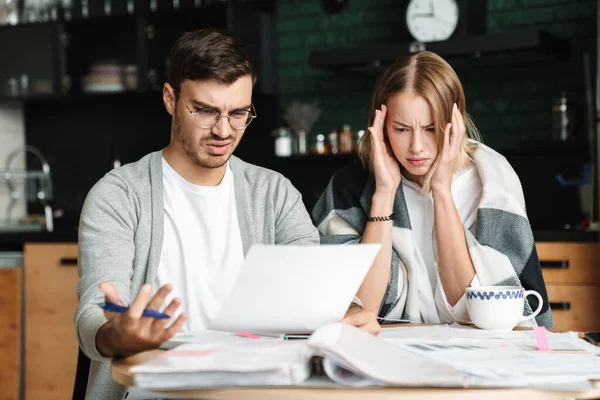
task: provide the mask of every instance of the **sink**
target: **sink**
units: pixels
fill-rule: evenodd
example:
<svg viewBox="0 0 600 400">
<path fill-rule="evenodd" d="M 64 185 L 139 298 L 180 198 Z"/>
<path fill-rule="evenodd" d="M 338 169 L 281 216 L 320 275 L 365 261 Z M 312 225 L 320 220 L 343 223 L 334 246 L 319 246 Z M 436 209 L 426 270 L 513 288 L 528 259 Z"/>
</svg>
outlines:
<svg viewBox="0 0 600 400">
<path fill-rule="evenodd" d="M 19 233 L 38 232 L 45 231 L 45 225 L 41 223 L 0 223 L 0 233 Z"/>
</svg>

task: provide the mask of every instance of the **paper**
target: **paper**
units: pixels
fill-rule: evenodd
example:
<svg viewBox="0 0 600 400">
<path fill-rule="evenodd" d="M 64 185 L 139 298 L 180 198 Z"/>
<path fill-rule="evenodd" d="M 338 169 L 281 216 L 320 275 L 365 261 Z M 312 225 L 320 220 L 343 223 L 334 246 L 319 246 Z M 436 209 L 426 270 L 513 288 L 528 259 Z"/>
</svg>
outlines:
<svg viewBox="0 0 600 400">
<path fill-rule="evenodd" d="M 525 340 L 530 339 L 534 341 L 535 337 L 532 330 L 516 330 L 508 332 L 496 332 L 483 330 L 473 327 L 455 324 L 449 325 L 409 325 L 398 327 L 383 329 L 379 335 L 382 338 L 393 341 L 407 339 L 436 340 L 480 339 L 483 340 Z M 573 339 L 578 337 L 575 332 L 557 333 L 547 332 L 547 336 L 553 340 L 558 340 Z"/>
<path fill-rule="evenodd" d="M 339 384 L 357 386 L 388 385 L 417 386 L 466 386 L 468 382 L 465 376 L 452 366 L 424 357 L 413 352 L 394 345 L 355 327 L 346 324 L 339 323 L 326 326 L 315 332 L 308 341 L 308 345 L 317 350 L 327 358 L 329 363 L 334 363 L 337 367 L 330 365 L 328 369 L 330 373 L 329 377 Z M 348 372 L 359 375 L 362 379 L 346 373 Z M 346 370 L 340 373 L 340 368 Z"/>
<path fill-rule="evenodd" d="M 242 386 L 295 385 L 310 386 L 311 357 L 318 355 L 323 357 L 323 366 L 332 386 L 338 385 L 357 387 L 385 386 L 470 387 L 525 387 L 556 390 L 585 390 L 593 388 L 590 380 L 600 379 L 600 364 L 599 349 L 580 339 L 572 333 L 562 334 L 547 332 L 547 342 L 552 351 L 539 351 L 533 331 L 514 331 L 501 334 L 453 325 L 418 326 L 384 329 L 378 337 L 346 324 L 336 323 L 319 328 L 307 341 L 289 341 L 261 337 L 252 339 L 225 332 L 207 332 L 190 334 L 198 343 L 184 344 L 147 363 L 132 367 L 135 383 L 141 388 L 154 389 Z"/>
<path fill-rule="evenodd" d="M 470 386 L 485 386 L 496 385 L 510 387 L 518 386 L 568 390 L 583 390 L 591 388 L 590 379 L 600 379 L 600 358 L 596 356 L 600 352 L 572 333 L 560 334 L 547 332 L 545 345 L 552 350 L 540 352 L 533 330 L 499 333 L 450 325 L 422 326 L 389 329 L 382 332 L 384 340 L 408 351 L 414 352 L 435 361 L 452 366 L 470 378 Z"/>
<path fill-rule="evenodd" d="M 592 387 L 590 380 L 600 378 L 600 350 L 580 339 L 575 332 L 561 333 L 546 332 L 546 345 L 551 351 L 539 351 L 534 330 L 517 330 L 509 332 L 492 332 L 454 324 L 452 325 L 412 326 L 384 329 L 380 334 L 381 338 L 405 350 L 414 352 L 435 361 L 452 366 L 468 377 L 470 386 L 534 387 L 556 390 L 586 390 Z"/>
<path fill-rule="evenodd" d="M 538 351 L 538 345 L 533 330 L 517 330 L 509 332 L 493 332 L 456 324 L 451 325 L 409 326 L 383 329 L 379 335 L 382 339 L 395 343 L 415 342 L 417 344 L 437 343 L 441 342 L 445 346 L 455 345 L 459 348 L 464 345 L 473 346 L 484 349 L 531 351 Z M 600 348 L 592 345 L 578 338 L 576 332 L 556 333 L 546 331 L 546 337 L 551 350 L 557 352 L 583 352 L 600 355 Z"/>
<path fill-rule="evenodd" d="M 358 244 L 354 245 L 269 246 L 265 245 L 255 245 L 250 250 L 228 297 L 217 316 L 207 324 L 210 329 L 235 332 L 240 331 L 257 333 L 311 333 L 322 326 L 342 319 L 360 286 L 380 248 L 381 244 Z"/>
<path fill-rule="evenodd" d="M 161 345 L 160 348 L 164 350 L 172 349 L 183 344 L 221 344 L 219 345 L 243 344 L 249 340 L 242 335 L 235 334 L 231 332 L 227 332 L 210 330 L 201 330 L 203 331 L 184 332 L 178 333 L 169 340 Z M 282 340 L 282 338 L 277 339 L 272 337 L 260 336 L 260 340 Z"/>
<path fill-rule="evenodd" d="M 215 351 L 212 349 L 206 349 L 204 350 L 171 350 L 163 353 L 158 357 L 163 357 L 167 358 L 174 357 L 200 357 L 210 355 Z"/>
<path fill-rule="evenodd" d="M 282 385 L 292 385 L 305 381 L 310 374 L 309 355 L 304 344 L 299 342 L 253 340 L 241 338 L 245 341 L 242 343 L 184 344 L 168 352 L 170 356 L 156 358 L 150 361 L 131 368 L 136 386 L 146 389 L 156 389 L 235 386 Z"/>
<path fill-rule="evenodd" d="M 490 349 L 474 344 L 424 344 L 409 343 L 398 346 L 423 355 L 423 356 L 450 364 L 461 370 L 477 376 L 506 379 L 509 383 L 511 377 L 520 379 L 556 376 L 557 378 L 566 377 L 581 379 L 600 379 L 600 358 L 593 355 L 584 353 L 580 354 L 531 351 L 527 352 L 511 349 Z"/>
</svg>

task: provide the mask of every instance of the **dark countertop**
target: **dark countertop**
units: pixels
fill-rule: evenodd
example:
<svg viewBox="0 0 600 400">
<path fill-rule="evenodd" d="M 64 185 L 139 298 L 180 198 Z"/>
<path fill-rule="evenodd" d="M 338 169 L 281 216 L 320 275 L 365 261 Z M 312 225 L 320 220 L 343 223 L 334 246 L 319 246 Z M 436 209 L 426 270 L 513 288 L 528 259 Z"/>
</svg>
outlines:
<svg viewBox="0 0 600 400">
<path fill-rule="evenodd" d="M 536 242 L 599 242 L 599 232 L 576 230 L 534 230 L 534 238 Z"/>
<path fill-rule="evenodd" d="M 16 233 L 0 233 L 0 251 L 18 251 L 22 249 L 24 243 L 77 243 L 77 231 L 70 232 L 38 232 Z M 534 237 L 536 242 L 599 242 L 599 233 L 595 232 L 568 230 L 534 230 Z"/>
<path fill-rule="evenodd" d="M 78 239 L 76 230 L 71 232 L 24 232 L 4 233 L 0 233 L 0 251 L 19 251 L 23 249 L 24 243 L 76 243 Z"/>
</svg>

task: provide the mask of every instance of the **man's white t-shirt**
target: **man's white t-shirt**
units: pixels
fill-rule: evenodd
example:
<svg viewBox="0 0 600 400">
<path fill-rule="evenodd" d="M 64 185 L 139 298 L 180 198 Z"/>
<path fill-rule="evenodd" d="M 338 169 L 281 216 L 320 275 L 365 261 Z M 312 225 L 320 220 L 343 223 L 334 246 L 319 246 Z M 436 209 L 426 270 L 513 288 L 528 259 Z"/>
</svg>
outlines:
<svg viewBox="0 0 600 400">
<path fill-rule="evenodd" d="M 165 303 L 178 296 L 181 300 L 180 312 L 185 312 L 188 317 L 182 331 L 188 331 L 205 329 L 209 319 L 214 318 L 228 295 L 244 261 L 244 256 L 235 200 L 233 173 L 228 163 L 223 179 L 218 186 L 197 186 L 185 180 L 163 159 L 164 224 L 163 243 L 154 291 L 166 283 L 172 284 L 173 290 Z"/>
<path fill-rule="evenodd" d="M 195 331 L 205 329 L 209 319 L 215 317 L 230 291 L 244 260 L 243 247 L 239 227 L 235 199 L 233 173 L 228 163 L 223 179 L 218 186 L 197 186 L 185 180 L 162 158 L 163 172 L 164 224 L 163 242 L 156 280 L 153 286 L 154 293 L 164 284 L 171 284 L 173 289 L 165 302 L 165 308 L 175 296 L 181 298 L 181 304 L 172 321 L 183 311 L 188 317 L 181 331 Z M 122 398 L 129 400 L 156 399 L 156 395 L 141 389 L 129 387 Z"/>
</svg>

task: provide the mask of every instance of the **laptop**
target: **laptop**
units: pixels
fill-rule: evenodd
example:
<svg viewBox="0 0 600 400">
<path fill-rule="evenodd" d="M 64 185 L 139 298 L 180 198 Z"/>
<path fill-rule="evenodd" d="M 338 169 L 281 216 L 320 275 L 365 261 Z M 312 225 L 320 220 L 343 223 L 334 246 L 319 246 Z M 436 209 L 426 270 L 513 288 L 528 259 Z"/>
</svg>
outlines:
<svg viewBox="0 0 600 400">
<path fill-rule="evenodd" d="M 223 304 L 217 316 L 208 323 L 207 329 L 234 332 L 245 332 L 271 334 L 309 334 L 322 326 L 342 319 L 370 268 L 381 246 L 380 244 L 351 244 L 345 245 L 255 245 L 249 250 L 244 263 L 227 299 Z"/>
</svg>

